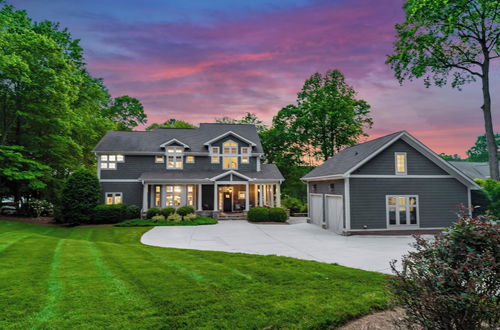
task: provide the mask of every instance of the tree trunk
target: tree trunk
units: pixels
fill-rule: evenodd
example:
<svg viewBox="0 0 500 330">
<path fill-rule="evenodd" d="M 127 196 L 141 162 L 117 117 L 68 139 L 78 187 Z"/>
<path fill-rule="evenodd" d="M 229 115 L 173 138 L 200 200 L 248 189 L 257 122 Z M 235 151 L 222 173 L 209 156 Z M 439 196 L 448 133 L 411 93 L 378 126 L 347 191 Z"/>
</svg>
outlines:
<svg viewBox="0 0 500 330">
<path fill-rule="evenodd" d="M 486 57 L 483 67 L 482 85 L 483 99 L 484 103 L 482 107 L 485 127 L 488 156 L 490 171 L 490 177 L 498 181 L 499 179 L 498 147 L 496 144 L 492 120 L 491 109 L 491 99 L 489 87 L 489 59 Z"/>
</svg>

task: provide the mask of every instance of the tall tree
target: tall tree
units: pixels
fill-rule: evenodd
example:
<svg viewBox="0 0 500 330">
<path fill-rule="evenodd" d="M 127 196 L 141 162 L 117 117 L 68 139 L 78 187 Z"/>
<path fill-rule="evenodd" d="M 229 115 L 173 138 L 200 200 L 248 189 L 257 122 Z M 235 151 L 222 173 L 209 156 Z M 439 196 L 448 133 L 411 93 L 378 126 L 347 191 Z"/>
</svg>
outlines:
<svg viewBox="0 0 500 330">
<path fill-rule="evenodd" d="M 482 107 L 489 156 L 490 172 L 493 179 L 499 180 L 498 159 L 496 155 L 498 147 L 495 141 L 491 111 L 490 78 L 490 70 L 491 62 L 500 57 L 500 0 L 407 0 L 403 7 L 405 12 L 405 22 L 396 26 L 397 39 L 394 45 L 394 54 L 388 56 L 387 63 L 391 65 L 400 84 L 405 80 L 424 77 L 424 82 L 427 87 L 433 82 L 436 86 L 443 87 L 450 79 L 452 88 L 458 88 L 467 83 L 480 79 L 482 84 L 483 103 Z"/>
<path fill-rule="evenodd" d="M 185 121 L 179 120 L 177 120 L 173 118 L 172 118 L 161 124 L 155 123 L 154 123 L 150 125 L 145 130 L 150 131 L 159 128 L 186 128 L 190 129 L 192 128 L 196 128 L 196 126 Z"/>
<path fill-rule="evenodd" d="M 489 158 L 488 147 L 487 149 L 486 135 L 481 135 L 483 136 L 478 136 L 476 141 L 474 145 L 470 149 L 466 151 L 468 157 L 467 161 L 474 162 L 487 162 Z M 497 145 L 500 145 L 500 133 L 496 133 L 495 138 Z M 497 153 L 497 159 L 500 159 L 500 153 Z"/>
<path fill-rule="evenodd" d="M 224 116 L 225 117 L 216 118 L 215 121 L 216 123 L 233 124 L 254 124 L 259 132 L 261 132 L 267 129 L 266 125 L 263 124 L 263 121 L 258 118 L 257 115 L 253 113 L 248 112 L 240 119 L 235 119 L 230 117 Z"/>
<path fill-rule="evenodd" d="M 458 154 L 454 154 L 450 155 L 444 153 L 440 153 L 439 156 L 443 159 L 447 161 L 463 161 L 463 160 Z"/>
<path fill-rule="evenodd" d="M 138 99 L 126 95 L 115 98 L 107 109 L 105 109 L 105 114 L 113 120 L 117 125 L 117 129 L 122 130 L 131 130 L 136 127 L 140 124 L 147 124 L 147 116 L 144 112 L 144 108 Z"/>
<path fill-rule="evenodd" d="M 365 129 L 372 127 L 372 120 L 370 116 L 370 106 L 363 100 L 357 99 L 355 90 L 346 83 L 344 74 L 337 70 L 330 70 L 323 75 L 316 73 L 306 80 L 302 89 L 297 96 L 297 105 L 290 105 L 280 110 L 273 120 L 274 125 L 280 127 L 295 144 L 304 148 L 309 148 L 311 158 L 326 160 L 345 147 L 355 144 L 361 136 L 366 136 Z"/>
</svg>

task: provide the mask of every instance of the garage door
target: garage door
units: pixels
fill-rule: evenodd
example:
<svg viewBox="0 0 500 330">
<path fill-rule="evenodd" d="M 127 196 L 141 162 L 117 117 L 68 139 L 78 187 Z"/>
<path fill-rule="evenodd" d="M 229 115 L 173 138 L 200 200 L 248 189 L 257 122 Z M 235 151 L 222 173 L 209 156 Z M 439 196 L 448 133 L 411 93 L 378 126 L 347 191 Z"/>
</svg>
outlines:
<svg viewBox="0 0 500 330">
<path fill-rule="evenodd" d="M 341 195 L 325 195 L 325 212 L 326 218 L 327 228 L 337 233 L 342 233 L 343 229 L 343 203 Z"/>
<path fill-rule="evenodd" d="M 314 224 L 321 225 L 323 222 L 323 195 L 321 194 L 310 194 L 310 218 L 312 223 Z"/>
</svg>

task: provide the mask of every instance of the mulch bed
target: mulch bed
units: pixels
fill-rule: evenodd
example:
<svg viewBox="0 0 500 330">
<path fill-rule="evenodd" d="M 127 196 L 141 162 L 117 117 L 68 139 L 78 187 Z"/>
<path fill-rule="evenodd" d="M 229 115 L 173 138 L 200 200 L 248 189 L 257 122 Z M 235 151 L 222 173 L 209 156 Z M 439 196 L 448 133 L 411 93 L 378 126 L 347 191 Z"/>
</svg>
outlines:
<svg viewBox="0 0 500 330">
<path fill-rule="evenodd" d="M 403 329 L 395 325 L 393 321 L 404 316 L 404 310 L 398 308 L 394 310 L 388 310 L 367 315 L 359 319 L 353 321 L 340 328 L 342 330 L 392 330 Z"/>
<path fill-rule="evenodd" d="M 14 216 L 0 215 L 0 220 L 10 221 L 21 222 L 25 223 L 43 225 L 55 226 L 58 225 L 54 223 L 53 218 L 54 217 L 38 217 L 40 218 L 26 217 Z"/>
</svg>

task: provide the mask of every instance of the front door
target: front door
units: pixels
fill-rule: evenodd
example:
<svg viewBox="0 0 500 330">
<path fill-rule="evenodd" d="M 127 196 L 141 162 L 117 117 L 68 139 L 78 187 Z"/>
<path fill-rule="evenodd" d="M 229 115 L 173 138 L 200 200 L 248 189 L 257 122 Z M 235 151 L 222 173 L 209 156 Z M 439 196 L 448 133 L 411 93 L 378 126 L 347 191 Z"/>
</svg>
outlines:
<svg viewBox="0 0 500 330">
<path fill-rule="evenodd" d="M 223 211 L 226 212 L 232 212 L 232 192 L 228 191 L 224 191 L 226 192 L 223 192 Z"/>
</svg>

